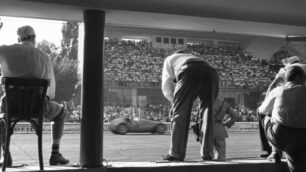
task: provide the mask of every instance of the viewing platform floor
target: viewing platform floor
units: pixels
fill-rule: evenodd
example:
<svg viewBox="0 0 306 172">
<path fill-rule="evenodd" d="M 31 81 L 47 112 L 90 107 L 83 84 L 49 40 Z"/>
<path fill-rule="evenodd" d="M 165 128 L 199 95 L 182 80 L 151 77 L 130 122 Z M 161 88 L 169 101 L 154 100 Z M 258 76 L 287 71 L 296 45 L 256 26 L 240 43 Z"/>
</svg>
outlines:
<svg viewBox="0 0 306 172">
<path fill-rule="evenodd" d="M 198 172 L 202 171 L 209 172 L 288 172 L 288 168 L 284 158 L 280 164 L 271 163 L 267 160 L 258 158 L 246 158 L 244 159 L 230 159 L 224 162 L 216 161 L 187 160 L 183 162 L 165 162 L 161 161 L 151 162 L 104 162 L 103 167 L 89 168 L 82 168 L 77 165 L 63 166 L 45 166 L 45 171 L 48 172 L 112 172 Z M 28 171 L 35 172 L 39 171 L 39 166 L 26 166 L 18 167 L 14 166 L 14 167 L 7 168 L 7 172 Z"/>
</svg>

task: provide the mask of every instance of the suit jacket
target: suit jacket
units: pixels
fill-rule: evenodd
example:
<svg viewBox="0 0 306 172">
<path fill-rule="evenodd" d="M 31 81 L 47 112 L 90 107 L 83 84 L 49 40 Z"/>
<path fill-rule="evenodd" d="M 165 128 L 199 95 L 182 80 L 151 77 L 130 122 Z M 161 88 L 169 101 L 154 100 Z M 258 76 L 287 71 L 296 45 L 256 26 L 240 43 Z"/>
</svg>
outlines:
<svg viewBox="0 0 306 172">
<path fill-rule="evenodd" d="M 229 104 L 222 100 L 217 99 L 215 103 L 214 102 L 214 107 L 213 111 L 215 120 L 214 127 L 214 137 L 216 140 L 223 139 L 228 137 L 228 135 L 227 131 L 225 127 L 231 128 L 230 127 L 235 123 L 238 118 L 238 116 L 236 112 Z"/>
</svg>

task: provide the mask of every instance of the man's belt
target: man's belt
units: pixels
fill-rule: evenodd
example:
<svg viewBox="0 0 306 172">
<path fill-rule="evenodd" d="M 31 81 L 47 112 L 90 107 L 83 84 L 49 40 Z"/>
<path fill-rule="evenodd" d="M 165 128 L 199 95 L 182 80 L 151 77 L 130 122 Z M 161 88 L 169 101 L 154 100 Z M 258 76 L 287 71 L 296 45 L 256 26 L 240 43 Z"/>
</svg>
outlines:
<svg viewBox="0 0 306 172">
<path fill-rule="evenodd" d="M 185 64 L 185 65 L 198 64 L 208 64 L 206 62 L 201 60 L 202 61 L 198 60 L 189 60 L 191 61 L 187 61 Z"/>
<path fill-rule="evenodd" d="M 222 123 L 222 120 L 215 120 L 215 123 Z"/>
</svg>

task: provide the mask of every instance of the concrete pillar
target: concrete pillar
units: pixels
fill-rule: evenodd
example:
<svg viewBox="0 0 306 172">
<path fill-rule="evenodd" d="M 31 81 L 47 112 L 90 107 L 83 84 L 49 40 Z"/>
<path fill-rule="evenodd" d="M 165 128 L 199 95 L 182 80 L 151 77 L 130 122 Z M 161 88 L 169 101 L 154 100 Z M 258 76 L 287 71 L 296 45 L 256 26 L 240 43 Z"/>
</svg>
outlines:
<svg viewBox="0 0 306 172">
<path fill-rule="evenodd" d="M 85 10 L 84 13 L 84 61 L 83 65 L 82 98 L 82 111 L 81 130 L 80 153 L 80 165 L 89 168 L 102 166 L 103 154 L 103 60 L 104 38 L 105 12 L 97 10 Z"/>
</svg>

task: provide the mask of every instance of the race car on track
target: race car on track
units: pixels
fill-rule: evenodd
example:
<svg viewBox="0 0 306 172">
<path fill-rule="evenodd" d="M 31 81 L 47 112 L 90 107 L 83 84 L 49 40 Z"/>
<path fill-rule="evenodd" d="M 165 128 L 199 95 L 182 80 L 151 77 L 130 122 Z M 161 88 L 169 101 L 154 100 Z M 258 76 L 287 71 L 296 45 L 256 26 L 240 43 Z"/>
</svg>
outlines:
<svg viewBox="0 0 306 172">
<path fill-rule="evenodd" d="M 122 117 L 124 118 L 118 118 L 111 121 L 109 127 L 110 131 L 111 131 L 116 134 L 121 134 L 123 135 L 129 132 L 149 132 L 153 134 L 155 133 L 159 134 L 163 134 L 167 131 L 167 127 L 164 123 L 156 121 L 141 119 L 137 118 L 133 118 L 131 119 L 127 117 Z"/>
</svg>

